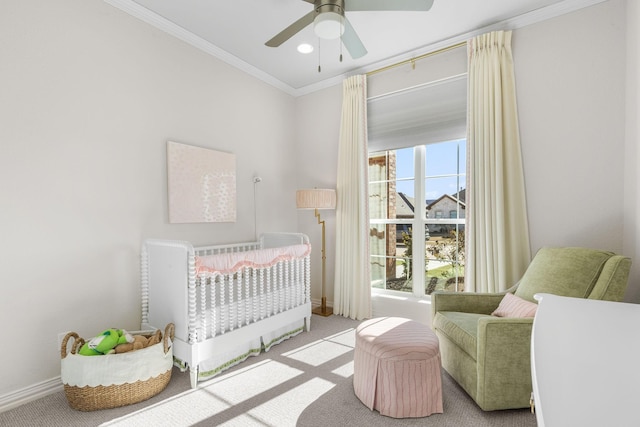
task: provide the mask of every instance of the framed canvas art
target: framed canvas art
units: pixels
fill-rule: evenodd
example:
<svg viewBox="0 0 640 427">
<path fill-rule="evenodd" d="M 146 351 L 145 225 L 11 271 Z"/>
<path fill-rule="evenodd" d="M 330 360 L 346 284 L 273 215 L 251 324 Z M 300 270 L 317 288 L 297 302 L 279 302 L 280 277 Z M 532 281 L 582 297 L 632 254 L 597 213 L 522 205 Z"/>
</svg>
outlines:
<svg viewBox="0 0 640 427">
<path fill-rule="evenodd" d="M 169 218 L 170 223 L 236 222 L 236 162 L 234 154 L 168 141 L 167 146 L 168 192 Z"/>
</svg>

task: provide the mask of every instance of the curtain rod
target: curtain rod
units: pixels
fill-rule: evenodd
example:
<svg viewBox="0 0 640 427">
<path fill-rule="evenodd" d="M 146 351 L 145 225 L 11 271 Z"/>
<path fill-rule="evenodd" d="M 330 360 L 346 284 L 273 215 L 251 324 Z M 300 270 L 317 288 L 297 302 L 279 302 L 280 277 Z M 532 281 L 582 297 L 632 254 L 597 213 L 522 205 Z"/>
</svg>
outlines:
<svg viewBox="0 0 640 427">
<path fill-rule="evenodd" d="M 465 41 L 453 45 L 430 52 L 416 57 L 383 67 L 366 73 L 367 77 L 399 66 L 412 63 L 414 66 L 416 61 L 438 54 L 446 52 L 466 45 L 468 43 Z"/>
</svg>

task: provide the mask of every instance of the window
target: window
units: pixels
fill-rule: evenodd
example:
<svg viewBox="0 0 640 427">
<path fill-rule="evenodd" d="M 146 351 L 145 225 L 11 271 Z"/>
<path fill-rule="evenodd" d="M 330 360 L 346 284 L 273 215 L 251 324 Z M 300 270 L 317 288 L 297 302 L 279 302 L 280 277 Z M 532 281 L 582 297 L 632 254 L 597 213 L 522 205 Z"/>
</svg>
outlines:
<svg viewBox="0 0 640 427">
<path fill-rule="evenodd" d="M 412 294 L 418 297 L 428 295 L 435 289 L 462 291 L 464 278 L 464 197 L 466 162 L 467 76 L 463 73 L 368 98 L 369 175 L 370 251 L 372 288 L 378 292 Z"/>
<path fill-rule="evenodd" d="M 385 151 L 371 152 L 369 157 L 370 252 L 372 287 L 380 290 L 412 293 L 418 296 L 429 295 L 435 290 L 463 291 L 464 285 L 464 250 L 465 200 L 466 140 L 456 140 Z"/>
</svg>

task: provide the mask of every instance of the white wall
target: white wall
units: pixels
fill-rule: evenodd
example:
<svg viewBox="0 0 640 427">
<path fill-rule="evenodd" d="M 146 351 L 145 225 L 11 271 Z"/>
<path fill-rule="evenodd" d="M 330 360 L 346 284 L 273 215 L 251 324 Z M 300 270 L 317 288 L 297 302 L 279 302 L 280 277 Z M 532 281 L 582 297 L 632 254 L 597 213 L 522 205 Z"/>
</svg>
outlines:
<svg viewBox="0 0 640 427">
<path fill-rule="evenodd" d="M 295 138 L 296 142 L 297 188 L 336 188 L 339 131 L 342 103 L 342 86 L 338 85 L 324 90 L 296 98 Z M 312 300 L 318 304 L 321 296 L 321 228 L 312 210 L 300 210 L 297 215 L 299 231 L 308 235 L 312 244 L 311 265 L 311 278 Z M 334 210 L 320 210 L 321 220 L 325 220 L 326 236 L 326 292 L 328 304 L 332 306 L 335 263 L 335 222 L 336 216 Z"/>
<path fill-rule="evenodd" d="M 57 333 L 72 330 L 87 338 L 109 327 L 140 329 L 139 255 L 142 238 L 183 238 L 199 244 L 254 240 L 253 174 L 257 173 L 264 179 L 258 186 L 258 231 L 297 231 L 295 204 L 294 103 L 293 98 L 134 18 L 100 0 L 18 1 L 0 3 L 0 237 L 0 321 L 13 350 L 4 351 L 0 365 L 0 396 L 60 375 L 60 355 Z M 165 144 L 169 140 L 235 153 L 237 162 L 237 222 L 222 224 L 168 224 Z"/>
<path fill-rule="evenodd" d="M 640 240 L 637 227 L 638 188 L 637 183 L 638 152 L 637 79 L 637 4 L 621 0 L 612 0 L 570 14 L 517 30 L 513 38 L 521 138 L 523 152 L 532 252 L 543 246 L 583 246 L 604 249 L 630 256 L 633 261 L 626 301 L 640 303 L 640 262 L 636 257 Z"/>
<path fill-rule="evenodd" d="M 518 30 L 514 33 L 513 42 L 522 150 L 525 163 L 525 176 L 532 251 L 537 251 L 542 246 L 578 245 L 622 252 L 624 184 L 625 68 L 625 47 L 624 2 L 614 0 Z"/>
<path fill-rule="evenodd" d="M 638 227 L 638 212 L 640 212 L 640 187 L 638 183 L 638 164 L 640 164 L 640 152 L 638 148 L 640 136 L 640 87 L 638 80 L 640 69 L 640 35 L 639 31 L 640 15 L 640 8 L 637 1 L 627 1 L 627 31 L 626 36 L 627 46 L 626 89 L 626 129 L 624 196 L 625 201 L 624 214 L 624 253 L 631 257 L 634 262 L 631 273 L 630 281 L 633 285 L 627 294 L 626 300 L 640 302 L 640 261 L 637 257 L 640 253 L 640 227 Z"/>
</svg>

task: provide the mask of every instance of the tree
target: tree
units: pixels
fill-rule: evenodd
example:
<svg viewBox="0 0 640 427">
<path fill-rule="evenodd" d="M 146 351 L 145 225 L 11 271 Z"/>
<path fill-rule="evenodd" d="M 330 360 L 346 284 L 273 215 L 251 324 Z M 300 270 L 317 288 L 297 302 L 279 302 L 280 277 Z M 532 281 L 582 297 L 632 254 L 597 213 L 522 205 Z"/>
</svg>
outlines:
<svg viewBox="0 0 640 427">
<path fill-rule="evenodd" d="M 409 227 L 408 232 L 402 232 L 402 239 L 404 244 L 406 248 L 402 255 L 405 259 L 403 269 L 403 276 L 408 280 L 412 278 L 412 265 L 411 260 L 413 256 L 412 251 L 412 229 L 413 228 Z M 425 253 L 425 271 L 427 271 L 428 259 Z M 429 235 L 427 233 L 425 236 L 425 242 L 429 239 Z"/>
<path fill-rule="evenodd" d="M 456 277 L 463 277 L 463 271 L 465 259 L 465 235 L 463 230 L 457 231 L 452 229 L 450 232 L 451 239 L 442 240 L 433 245 L 428 247 L 427 250 L 434 258 L 447 262 L 451 265 L 451 270 L 446 270 L 441 273 L 442 277 L 446 278 L 450 276 L 450 271 L 454 272 Z"/>
</svg>

